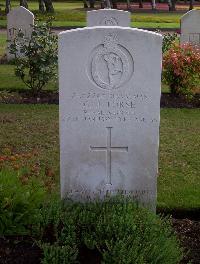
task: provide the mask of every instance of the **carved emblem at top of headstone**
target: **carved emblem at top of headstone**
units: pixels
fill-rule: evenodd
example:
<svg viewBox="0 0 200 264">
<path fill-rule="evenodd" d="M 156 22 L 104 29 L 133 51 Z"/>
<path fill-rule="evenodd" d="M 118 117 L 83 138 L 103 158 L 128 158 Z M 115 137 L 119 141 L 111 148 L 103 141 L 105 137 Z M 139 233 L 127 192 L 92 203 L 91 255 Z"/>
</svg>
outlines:
<svg viewBox="0 0 200 264">
<path fill-rule="evenodd" d="M 117 36 L 113 34 L 110 34 L 105 36 L 103 43 L 97 46 L 92 52 L 89 60 L 88 73 L 90 80 L 94 82 L 98 87 L 109 90 L 115 89 L 120 87 L 128 81 L 129 81 L 133 73 L 134 69 L 134 62 L 132 57 L 128 50 L 124 47 L 118 43 Z"/>
<path fill-rule="evenodd" d="M 101 21 L 101 25 L 104 26 L 118 26 L 118 22 L 116 18 L 112 17 L 108 18 L 110 17 L 106 17 Z"/>
</svg>

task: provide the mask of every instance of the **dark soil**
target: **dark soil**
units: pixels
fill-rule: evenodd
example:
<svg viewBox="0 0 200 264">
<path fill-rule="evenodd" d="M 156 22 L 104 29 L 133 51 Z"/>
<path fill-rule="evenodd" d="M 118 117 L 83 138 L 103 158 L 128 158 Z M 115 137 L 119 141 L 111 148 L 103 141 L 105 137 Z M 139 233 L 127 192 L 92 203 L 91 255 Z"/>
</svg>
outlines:
<svg viewBox="0 0 200 264">
<path fill-rule="evenodd" d="M 196 95 L 192 100 L 188 100 L 182 96 L 175 96 L 169 93 L 162 93 L 161 100 L 161 107 L 172 108 L 199 108 L 200 106 L 200 94 L 196 94 Z"/>
<path fill-rule="evenodd" d="M 13 104 L 58 104 L 59 102 L 59 97 L 58 92 L 46 91 L 41 92 L 40 95 L 36 96 L 34 96 L 29 92 L 11 92 L 3 91 L 1 92 L 0 93 L 0 103 Z"/>
<path fill-rule="evenodd" d="M 2 91 L 1 93 L 0 91 L 0 103 L 13 104 L 58 104 L 59 102 L 59 96 L 58 92 L 45 91 L 41 92 L 41 94 L 37 96 L 33 96 L 29 93 L 25 92 L 17 93 L 19 92 L 6 92 Z M 175 96 L 169 93 L 162 93 L 161 98 L 161 107 L 170 108 L 199 108 L 200 106 L 200 94 L 198 94 L 192 99 L 194 100 L 186 100 L 186 98 L 179 96 Z"/>
<path fill-rule="evenodd" d="M 40 260 L 42 256 L 42 252 L 39 247 L 37 247 L 33 240 L 29 237 L 19 236 L 20 237 L 13 236 L 9 236 L 11 237 L 0 237 L 0 264 L 38 264 L 41 262 Z"/>
<path fill-rule="evenodd" d="M 187 219 L 173 219 L 173 227 L 177 236 L 180 240 L 181 244 L 184 249 L 184 258 L 181 262 L 181 264 L 184 264 L 189 262 L 190 261 L 194 264 L 200 264 L 200 221 L 194 221 Z"/>
<path fill-rule="evenodd" d="M 38 246 L 34 242 L 34 240 L 29 237 L 21 237 L 11 236 L 9 237 L 0 237 L 0 264 L 40 264 L 42 256 L 42 252 Z M 173 227 L 177 236 L 180 240 L 181 244 L 184 249 L 184 257 L 180 264 L 187 264 L 190 260 L 194 264 L 200 264 L 200 221 L 187 219 L 179 219 L 173 218 Z M 85 248 L 81 248 L 79 257 L 80 263 L 85 264 L 101 264 L 101 259 L 100 255 L 97 251 L 91 250 Z"/>
</svg>

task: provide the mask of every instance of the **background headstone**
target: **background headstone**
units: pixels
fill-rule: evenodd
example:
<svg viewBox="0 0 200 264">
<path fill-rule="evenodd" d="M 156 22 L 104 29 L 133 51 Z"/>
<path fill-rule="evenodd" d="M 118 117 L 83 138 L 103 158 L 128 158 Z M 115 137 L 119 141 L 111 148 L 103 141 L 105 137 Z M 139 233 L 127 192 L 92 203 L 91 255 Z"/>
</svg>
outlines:
<svg viewBox="0 0 200 264">
<path fill-rule="evenodd" d="M 97 26 L 116 26 L 129 27 L 130 25 L 130 12 L 121 10 L 111 9 L 99 9 L 101 10 L 97 10 L 89 11 L 87 13 L 87 25 L 88 27 Z"/>
<path fill-rule="evenodd" d="M 181 17 L 181 36 L 180 38 L 181 44 L 188 42 L 196 45 L 200 45 L 200 10 L 191 10 Z"/>
<path fill-rule="evenodd" d="M 19 7 L 14 9 L 9 12 L 7 16 L 7 39 L 12 42 L 16 35 L 19 31 L 20 30 L 24 33 L 26 38 L 30 38 L 31 37 L 32 29 L 31 25 L 34 25 L 34 14 L 27 9 L 21 6 Z M 8 41 L 7 56 L 8 60 L 12 59 L 13 57 L 13 55 L 9 53 L 9 43 Z"/>
<path fill-rule="evenodd" d="M 67 31 L 59 34 L 59 76 L 60 138 L 61 170 L 61 198 L 68 196 L 74 199 L 80 199 L 104 195 L 108 192 L 115 195 L 119 192 L 132 196 L 145 205 L 150 204 L 155 210 L 158 154 L 160 106 L 162 39 L 161 35 L 143 30 L 118 27 L 94 27 Z"/>
</svg>

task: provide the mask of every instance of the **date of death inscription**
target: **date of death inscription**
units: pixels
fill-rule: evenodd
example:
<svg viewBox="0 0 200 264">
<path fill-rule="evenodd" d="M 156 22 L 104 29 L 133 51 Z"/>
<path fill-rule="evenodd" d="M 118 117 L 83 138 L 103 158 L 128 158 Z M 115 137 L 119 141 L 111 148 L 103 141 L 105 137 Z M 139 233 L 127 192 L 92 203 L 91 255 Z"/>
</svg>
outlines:
<svg viewBox="0 0 200 264">
<path fill-rule="evenodd" d="M 101 93 L 90 92 L 81 94 L 74 93 L 68 98 L 67 102 L 68 106 L 67 108 L 71 110 L 66 113 L 62 120 L 70 123 L 83 121 L 88 122 L 101 122 L 112 121 L 123 122 L 132 121 L 146 123 L 157 123 L 159 119 L 155 118 L 150 112 L 152 111 L 147 111 L 147 105 L 150 104 L 149 99 L 145 94 L 140 94 L 108 93 Z"/>
</svg>

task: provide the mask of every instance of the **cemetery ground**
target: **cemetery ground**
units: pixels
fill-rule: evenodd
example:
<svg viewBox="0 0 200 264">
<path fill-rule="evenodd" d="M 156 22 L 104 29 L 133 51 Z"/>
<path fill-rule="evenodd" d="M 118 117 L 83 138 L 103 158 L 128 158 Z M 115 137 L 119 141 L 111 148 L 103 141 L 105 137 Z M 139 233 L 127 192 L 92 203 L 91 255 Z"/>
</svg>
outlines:
<svg viewBox="0 0 200 264">
<path fill-rule="evenodd" d="M 55 197 L 55 201 L 60 193 L 59 144 L 58 95 L 58 87 L 57 83 L 52 82 L 45 87 L 45 91 L 37 97 L 31 96 L 21 81 L 14 76 L 14 67 L 10 64 L 0 64 L 0 71 L 0 169 L 14 172 L 14 178 L 17 174 L 23 187 L 29 186 L 28 182 L 35 177 L 36 181 L 40 182 L 47 193 L 45 193 L 45 199 L 49 200 L 49 195 Z M 200 224 L 199 220 L 200 210 L 200 181 L 199 177 L 200 165 L 199 161 L 200 137 L 200 120 L 199 97 L 191 103 L 186 102 L 170 96 L 168 87 L 163 84 L 162 89 L 163 94 L 161 106 L 166 106 L 161 108 L 160 140 L 159 160 L 158 193 L 157 212 L 172 216 L 173 227 L 184 248 L 184 258 L 181 263 L 200 263 L 200 252 L 199 248 L 200 240 Z M 14 236 L 8 236 L 0 237 L 0 264 L 17 263 L 23 264 L 40 263 L 40 259 L 42 255 L 42 251 L 36 244 L 32 236 Z M 91 251 L 85 251 L 81 263 L 100 263 L 100 259 L 98 253 L 94 252 L 95 257 L 90 259 Z M 72 25 L 85 25 L 81 19 L 85 20 L 85 14 L 78 10 L 74 17 L 76 20 Z M 4 53 L 6 42 L 5 32 L 0 32 L 0 56 Z M 41 188 L 35 189 L 33 184 L 32 189 L 32 193 L 36 192 L 38 194 Z M 58 25 L 62 26 L 63 20 L 59 18 Z M 31 2 L 30 5 L 34 10 L 36 3 Z M 71 8 L 80 8 L 73 2 Z M 20 215 L 22 224 L 25 219 Z M 70 25 L 68 22 L 64 22 L 64 26 Z M 4 201 L 9 204 L 9 199 Z M 52 230 L 48 230 L 51 236 Z M 17 229 L 17 225 L 12 227 Z"/>
<path fill-rule="evenodd" d="M 199 172 L 200 168 L 199 159 L 199 134 L 200 120 L 199 109 L 178 109 L 166 108 L 161 110 L 160 145 L 160 151 L 158 187 L 158 208 L 163 209 L 186 211 L 192 211 L 197 210 L 200 206 L 200 198 L 199 194 L 200 190 Z M 42 170 L 45 166 L 51 168 L 55 175 L 55 186 L 58 191 L 59 173 L 59 153 L 58 130 L 58 105 L 48 105 L 44 104 L 32 105 L 0 104 L 0 111 L 1 133 L 0 143 L 2 156 L 13 155 L 14 161 L 18 161 L 18 156 L 15 157 L 16 154 L 29 154 L 32 158 L 29 162 L 32 167 L 39 162 Z M 8 162 L 8 166 L 13 165 L 12 161 Z M 25 155 L 24 160 L 28 159 Z"/>
<path fill-rule="evenodd" d="M 188 263 L 188 259 L 193 259 L 194 263 L 199 263 L 200 258 L 199 251 L 200 237 L 199 239 L 200 225 L 198 219 L 199 215 L 200 201 L 200 189 L 199 172 L 200 168 L 199 159 L 199 134 L 200 120 L 199 109 L 161 109 L 160 148 L 158 187 L 158 212 L 164 212 L 172 213 L 174 217 L 173 222 L 174 227 L 183 244 L 190 252 L 182 263 Z M 12 167 L 17 170 L 28 165 L 31 171 L 37 175 L 53 193 L 59 193 L 59 155 L 58 122 L 58 106 L 45 104 L 31 105 L 1 104 L 0 107 L 0 154 L 0 165 L 7 168 Z M 1 247 L 0 254 L 0 263 L 12 263 L 12 255 L 16 258 L 16 263 L 26 263 L 27 259 L 32 255 L 32 262 L 28 263 L 38 263 L 41 252 L 29 238 L 15 237 L 5 237 L 0 240 Z M 24 174 L 24 182 L 27 178 Z M 17 240 L 14 244 L 13 240 Z"/>
<path fill-rule="evenodd" d="M 183 108 L 161 108 L 160 140 L 159 165 L 158 190 L 158 212 L 173 215 L 173 226 L 185 249 L 185 258 L 182 263 L 188 263 L 188 260 L 193 260 L 193 263 L 199 263 L 200 257 L 199 247 L 200 239 L 199 235 L 200 231 L 199 215 L 200 201 L 200 185 L 199 174 L 200 168 L 199 157 L 200 113 L 199 108 L 193 108 L 189 109 Z M 36 175 L 51 193 L 59 193 L 59 148 L 58 125 L 58 105 L 54 104 L 2 104 L 0 106 L 0 167 L 9 168 L 16 171 L 28 166 L 32 174 Z M 41 251 L 34 243 L 30 237 L 13 236 L 11 237 L 5 237 L 0 239 L 1 250 L 0 251 L 0 263 L 12 263 L 14 257 L 17 263 L 40 263 Z M 12 80 L 11 85 L 7 90 L 12 90 L 15 86 L 17 92 L 22 87 L 20 81 L 17 80 L 11 71 L 0 83 L 8 83 L 8 80 Z M 5 67 L 5 72 L 9 73 L 11 65 L 0 65 Z M 27 178 L 25 174 L 21 181 L 26 182 Z M 190 250 L 190 254 L 186 254 L 186 250 Z M 32 262 L 27 262 L 30 258 L 31 255 Z M 51 84 L 54 91 L 55 84 Z M 4 88 L 3 94 L 7 93 Z"/>
<path fill-rule="evenodd" d="M 53 15 L 56 19 L 52 22 L 54 27 L 86 26 L 86 11 L 82 7 L 83 5 L 81 1 L 79 2 L 74 2 L 65 3 L 61 2 L 54 2 L 55 13 Z M 177 12 L 170 13 L 166 12 L 160 13 L 142 13 L 142 10 L 141 13 L 133 13 L 131 16 L 131 26 L 139 28 L 172 28 L 179 29 L 179 20 L 183 13 L 175 13 Z M 32 12 L 41 20 L 45 21 L 47 16 L 51 15 L 53 14 L 42 15 L 38 13 L 38 2 L 29 1 L 29 7 Z M 6 28 L 6 17 L 2 11 L 0 18 L 0 28 Z M 18 5 L 18 1 L 12 1 L 12 8 Z"/>
<path fill-rule="evenodd" d="M 0 64 L 1 79 L 0 86 L 0 102 L 9 103 L 36 103 L 40 102 L 45 103 L 58 103 L 58 83 L 54 81 L 50 81 L 44 88 L 44 89 L 38 97 L 32 97 L 30 88 L 27 90 L 26 86 L 19 78 L 15 76 L 14 71 L 14 65 L 8 64 L 4 64 L 4 58 L 2 58 L 2 64 Z M 199 107 L 200 103 L 199 95 L 197 94 L 191 101 L 187 101 L 184 97 L 176 97 L 172 96 L 169 92 L 170 92 L 169 86 L 163 83 L 162 86 L 161 107 L 172 107 L 177 108 L 181 107 L 192 108 Z M 4 42 L 3 45 L 0 45 L 0 52 L 1 52 L 1 46 L 4 51 L 5 43 Z"/>
</svg>

